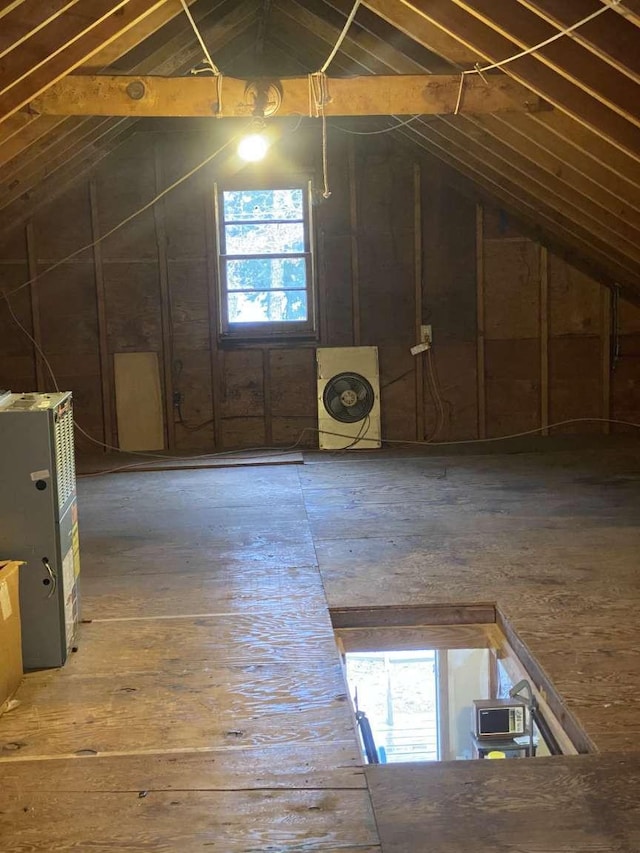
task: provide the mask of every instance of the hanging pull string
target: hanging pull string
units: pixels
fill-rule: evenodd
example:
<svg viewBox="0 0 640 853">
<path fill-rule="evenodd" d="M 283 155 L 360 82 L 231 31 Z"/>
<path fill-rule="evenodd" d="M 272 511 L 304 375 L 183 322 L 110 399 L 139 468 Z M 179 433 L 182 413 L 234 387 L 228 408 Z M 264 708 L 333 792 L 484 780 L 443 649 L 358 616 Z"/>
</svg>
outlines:
<svg viewBox="0 0 640 853">
<path fill-rule="evenodd" d="M 327 124 L 326 115 L 324 107 L 330 100 L 326 75 L 322 70 L 308 75 L 309 85 L 309 114 L 321 118 L 322 126 L 322 160 L 323 182 L 323 198 L 328 199 L 331 194 L 329 187 L 328 175 L 327 134 Z"/>
<path fill-rule="evenodd" d="M 218 105 L 217 110 L 218 117 L 222 114 L 222 80 L 223 76 L 221 72 L 214 62 L 198 27 L 188 7 L 186 0 L 181 0 L 182 7 L 190 23 L 196 37 L 202 49 L 206 63 L 210 68 L 216 78 L 217 98 Z"/>
<path fill-rule="evenodd" d="M 479 74 L 485 83 L 489 85 L 488 80 L 483 76 L 485 72 L 501 68 L 510 63 L 531 54 L 564 37 L 569 35 L 587 23 L 593 20 L 603 13 L 610 9 L 614 9 L 624 1 L 622 0 L 605 0 L 605 4 L 600 7 L 593 12 L 572 25 L 559 31 L 552 36 L 535 45 L 505 59 L 482 67 L 477 62 L 474 68 L 461 72 L 459 91 L 454 114 L 458 115 L 462 99 L 465 77 L 472 74 Z"/>
<path fill-rule="evenodd" d="M 332 50 L 319 71 L 309 74 L 309 115 L 321 118 L 322 126 L 322 159 L 323 181 L 323 198 L 328 199 L 331 194 L 328 177 L 327 124 L 325 109 L 325 105 L 330 102 L 326 72 L 341 46 L 355 17 L 360 4 L 361 0 L 355 0 L 353 7 L 337 40 Z"/>
</svg>

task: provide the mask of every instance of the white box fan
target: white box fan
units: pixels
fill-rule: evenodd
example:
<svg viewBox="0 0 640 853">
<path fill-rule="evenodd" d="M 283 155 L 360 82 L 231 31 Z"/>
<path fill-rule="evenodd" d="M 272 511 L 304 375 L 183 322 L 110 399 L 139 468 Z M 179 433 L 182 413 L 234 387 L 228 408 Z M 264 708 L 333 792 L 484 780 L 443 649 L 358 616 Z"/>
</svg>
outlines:
<svg viewBox="0 0 640 853">
<path fill-rule="evenodd" d="M 377 347 L 318 348 L 316 352 L 317 370 L 319 445 L 321 449 L 376 448 L 381 446 L 378 352 Z"/>
</svg>

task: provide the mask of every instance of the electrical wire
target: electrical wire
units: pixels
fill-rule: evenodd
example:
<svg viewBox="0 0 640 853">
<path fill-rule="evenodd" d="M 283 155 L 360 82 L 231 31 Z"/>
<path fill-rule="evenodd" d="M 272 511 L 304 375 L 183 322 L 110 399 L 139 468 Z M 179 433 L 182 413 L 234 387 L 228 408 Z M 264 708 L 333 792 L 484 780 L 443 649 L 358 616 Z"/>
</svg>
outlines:
<svg viewBox="0 0 640 853">
<path fill-rule="evenodd" d="M 221 72 L 214 62 L 198 27 L 191 13 L 185 0 L 181 0 L 182 7 L 191 25 L 195 35 L 203 51 L 205 62 L 210 68 L 216 78 L 217 96 L 217 116 L 222 115 L 222 84 L 223 76 Z"/>
<path fill-rule="evenodd" d="M 9 293 L 2 293 L 3 297 L 7 305 L 11 318 L 18 327 L 32 343 L 36 352 L 42 359 L 52 379 L 56 392 L 60 391 L 56 377 L 51 365 L 42 348 L 32 335 L 20 321 L 16 315 L 9 299 Z"/>
<path fill-rule="evenodd" d="M 362 0 L 356 0 L 353 7 L 340 34 L 334 47 L 326 60 L 320 70 L 324 74 L 341 46 L 354 19 L 361 1 Z"/>
<path fill-rule="evenodd" d="M 182 7 L 190 23 L 198 41 L 202 49 L 207 63 L 216 76 L 220 76 L 222 74 L 213 61 L 205 42 L 185 0 L 181 0 Z"/>
<path fill-rule="evenodd" d="M 371 135 L 377 135 L 392 132 L 411 123 L 413 121 L 421 117 L 422 114 L 416 114 L 407 119 L 396 124 L 390 127 L 372 131 L 357 131 L 345 128 L 332 121 L 331 126 L 334 127 L 342 132 L 353 135 L 360 135 L 364 136 Z"/>
<path fill-rule="evenodd" d="M 594 11 L 574 24 L 559 31 L 552 36 L 530 47 L 502 60 L 482 66 L 477 62 L 474 68 L 461 72 L 460 85 L 454 114 L 458 115 L 462 99 L 465 77 L 473 74 L 478 74 L 483 78 L 485 72 L 501 68 L 510 63 L 538 51 L 559 39 L 567 36 L 585 24 L 593 20 L 609 9 L 614 10 L 623 0 L 603 0 L 604 4 Z"/>
<path fill-rule="evenodd" d="M 254 461 L 264 461 L 264 457 L 280 457 L 289 455 L 299 447 L 305 436 L 310 433 L 328 435 L 341 438 L 352 439 L 352 444 L 339 450 L 344 451 L 361 439 L 353 439 L 353 435 L 311 427 L 305 427 L 294 444 L 281 448 L 267 447 L 266 446 L 191 456 L 174 456 L 120 450 L 120 448 L 111 448 L 122 453 L 151 457 L 165 461 L 191 462 L 201 460 L 212 460 L 226 458 L 234 458 L 249 462 Z M 640 430 L 640 423 L 631 422 L 618 419 L 588 417 L 567 419 L 544 426 L 512 434 L 487 438 L 435 442 L 430 440 L 422 440 L 392 439 L 381 437 L 382 445 L 420 446 L 425 447 L 446 447 L 464 445 L 479 445 L 510 440 L 540 433 L 547 429 L 578 423 L 604 423 L 627 426 Z M 142 461 L 116 467 L 102 471 L 77 475 L 81 477 L 89 477 L 100 476 L 127 470 L 132 472 L 150 470 L 144 467 L 155 463 Z M 96 443 L 109 448 L 110 446 L 91 438 Z M 260 452 L 264 456 L 257 456 Z"/>
<path fill-rule="evenodd" d="M 107 231 L 89 243 L 80 247 L 15 288 L 6 292 L 3 297 L 11 296 L 40 280 L 46 275 L 83 252 L 94 247 L 99 244 L 150 208 L 212 161 L 231 145 L 240 139 L 249 125 L 247 125 L 242 131 L 234 135 L 215 151 L 198 164 L 159 193 L 148 202 Z"/>
</svg>

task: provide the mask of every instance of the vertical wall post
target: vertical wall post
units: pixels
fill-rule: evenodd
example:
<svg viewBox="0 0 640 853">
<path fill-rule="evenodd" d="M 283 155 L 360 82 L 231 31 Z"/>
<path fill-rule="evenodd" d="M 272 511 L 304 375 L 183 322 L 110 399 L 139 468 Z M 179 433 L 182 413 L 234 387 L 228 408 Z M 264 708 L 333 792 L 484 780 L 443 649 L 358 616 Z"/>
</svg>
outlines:
<svg viewBox="0 0 640 853">
<path fill-rule="evenodd" d="M 540 390 L 542 435 L 549 435 L 549 325 L 548 302 L 548 253 L 545 246 L 539 246 L 540 308 Z"/>
<path fill-rule="evenodd" d="M 423 276 L 422 261 L 422 197 L 421 172 L 419 164 L 414 164 L 413 178 L 414 182 L 414 274 L 415 296 L 415 342 L 420 342 L 421 328 L 423 321 L 423 303 L 422 280 Z M 414 359 L 416 390 L 416 439 L 420 441 L 424 440 L 425 434 L 424 371 L 424 360 L 421 355 Z"/>
<path fill-rule="evenodd" d="M 601 336 L 602 358 L 602 417 L 608 420 L 611 416 L 611 333 L 612 301 L 613 293 L 609 287 L 602 287 L 602 319 Z M 612 426 L 606 422 L 602 424 L 604 434 L 609 434 Z"/>
<path fill-rule="evenodd" d="M 173 390 L 173 350 L 170 293 L 169 289 L 164 198 L 153 206 L 159 273 L 162 340 L 162 358 L 164 385 L 166 432 L 168 449 L 173 449 L 175 445 L 175 432 Z M 156 138 L 154 150 L 155 176 L 156 194 L 164 188 L 162 162 L 159 142 Z"/>
<path fill-rule="evenodd" d="M 109 355 L 108 343 L 104 275 L 101 243 L 94 243 L 93 252 L 98 332 L 98 338 L 103 424 L 103 432 L 105 444 L 114 445 L 112 394 L 113 383 L 112 378 L 112 367 Z M 95 180 L 91 180 L 89 184 L 92 240 L 97 241 L 100 236 L 100 231 L 97 186 Z"/>
<path fill-rule="evenodd" d="M 484 233 L 483 208 L 481 204 L 476 204 L 476 283 L 477 305 L 477 392 L 478 414 L 478 438 L 486 438 L 486 399 L 485 376 L 485 316 L 484 293 Z"/>
<path fill-rule="evenodd" d="M 41 391 L 46 390 L 46 383 L 51 380 L 45 373 L 45 365 L 37 348 L 42 346 L 38 283 L 37 278 L 38 273 L 36 244 L 33 224 L 30 220 L 26 226 L 26 235 L 28 266 L 28 274 L 31 281 L 30 288 L 31 313 L 32 321 L 32 334 L 37 346 L 34 345 L 34 360 L 36 380 L 36 390 Z"/>
<path fill-rule="evenodd" d="M 350 202 L 351 263 L 352 281 L 352 302 L 353 346 L 359 346 L 361 342 L 360 303 L 359 263 L 358 250 L 358 223 L 356 166 L 354 142 L 351 138 L 349 141 L 348 162 Z"/>
<path fill-rule="evenodd" d="M 204 212 L 207 274 L 209 305 L 209 317 L 212 397 L 214 444 L 215 448 L 222 447 L 221 395 L 222 387 L 222 373 L 220 363 L 220 354 L 218 346 L 219 312 L 218 294 L 217 243 L 217 235 L 214 214 L 214 203 L 213 192 L 205 192 L 204 197 Z"/>
</svg>

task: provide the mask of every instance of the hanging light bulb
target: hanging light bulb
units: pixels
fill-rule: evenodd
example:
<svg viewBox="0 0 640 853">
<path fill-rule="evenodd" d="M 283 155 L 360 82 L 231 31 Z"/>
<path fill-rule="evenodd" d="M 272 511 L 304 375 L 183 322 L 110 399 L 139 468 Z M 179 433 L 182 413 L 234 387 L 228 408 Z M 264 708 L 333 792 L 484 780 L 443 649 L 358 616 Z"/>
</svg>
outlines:
<svg viewBox="0 0 640 853">
<path fill-rule="evenodd" d="M 265 158 L 269 145 L 268 141 L 263 132 L 252 132 L 242 138 L 239 143 L 238 148 L 238 155 L 244 160 L 248 162 L 258 162 Z"/>
</svg>

